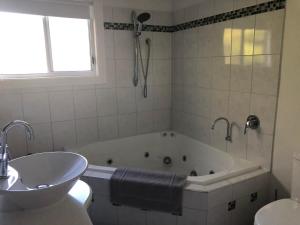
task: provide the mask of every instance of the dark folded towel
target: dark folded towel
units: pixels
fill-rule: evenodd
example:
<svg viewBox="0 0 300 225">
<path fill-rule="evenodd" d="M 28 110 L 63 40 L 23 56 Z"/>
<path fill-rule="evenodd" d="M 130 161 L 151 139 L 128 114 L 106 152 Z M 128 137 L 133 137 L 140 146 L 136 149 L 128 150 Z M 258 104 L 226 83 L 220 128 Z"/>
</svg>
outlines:
<svg viewBox="0 0 300 225">
<path fill-rule="evenodd" d="M 141 170 L 124 168 L 118 168 L 114 173 L 110 181 L 110 198 L 112 203 L 118 205 L 124 205 L 149 210 L 153 210 L 172 213 L 178 215 L 182 215 L 182 202 L 183 190 L 187 176 L 180 176 L 173 173 L 146 171 Z"/>
</svg>

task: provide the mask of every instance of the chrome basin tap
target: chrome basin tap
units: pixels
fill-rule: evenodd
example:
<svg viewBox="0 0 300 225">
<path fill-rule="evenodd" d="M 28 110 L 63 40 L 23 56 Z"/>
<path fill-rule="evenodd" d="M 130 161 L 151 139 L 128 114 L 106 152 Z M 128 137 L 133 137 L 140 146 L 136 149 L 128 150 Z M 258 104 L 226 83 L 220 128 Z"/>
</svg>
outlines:
<svg viewBox="0 0 300 225">
<path fill-rule="evenodd" d="M 225 121 L 227 126 L 226 131 L 226 135 L 225 140 L 231 142 L 232 142 L 232 125 L 227 118 L 224 117 L 220 117 L 216 119 L 213 124 L 211 128 L 213 130 L 214 130 L 216 123 L 222 120 L 224 120 Z"/>
<path fill-rule="evenodd" d="M 25 127 L 25 131 L 28 139 L 31 140 L 33 139 L 34 135 L 33 130 L 30 124 L 24 121 L 18 120 L 16 120 L 9 123 L 5 126 L 2 129 L 0 135 L 0 179 L 5 179 L 9 176 L 7 176 L 8 170 L 8 162 L 10 158 L 9 153 L 7 142 L 8 133 L 12 128 L 21 126 Z"/>
</svg>

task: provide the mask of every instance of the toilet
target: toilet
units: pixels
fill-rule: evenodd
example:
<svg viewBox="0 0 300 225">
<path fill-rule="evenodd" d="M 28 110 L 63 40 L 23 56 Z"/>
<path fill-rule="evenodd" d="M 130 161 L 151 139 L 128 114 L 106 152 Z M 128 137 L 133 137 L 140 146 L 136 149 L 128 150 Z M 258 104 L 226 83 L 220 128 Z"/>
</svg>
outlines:
<svg viewBox="0 0 300 225">
<path fill-rule="evenodd" d="M 255 225 L 300 225 L 300 154 L 298 154 L 293 156 L 293 169 L 292 180 L 291 199 L 284 199 L 273 202 L 265 206 L 258 211 L 255 216 Z"/>
</svg>

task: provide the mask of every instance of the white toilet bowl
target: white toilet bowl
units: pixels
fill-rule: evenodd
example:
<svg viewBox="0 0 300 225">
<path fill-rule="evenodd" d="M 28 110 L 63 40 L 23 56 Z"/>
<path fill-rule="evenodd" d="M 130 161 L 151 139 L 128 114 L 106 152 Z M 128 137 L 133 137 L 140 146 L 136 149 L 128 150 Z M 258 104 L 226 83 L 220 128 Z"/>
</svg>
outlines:
<svg viewBox="0 0 300 225">
<path fill-rule="evenodd" d="M 300 225 L 300 167 L 300 154 L 294 155 L 293 160 L 292 188 L 291 193 L 291 199 L 284 199 L 273 202 L 265 206 L 258 211 L 255 216 L 255 225 Z"/>
</svg>

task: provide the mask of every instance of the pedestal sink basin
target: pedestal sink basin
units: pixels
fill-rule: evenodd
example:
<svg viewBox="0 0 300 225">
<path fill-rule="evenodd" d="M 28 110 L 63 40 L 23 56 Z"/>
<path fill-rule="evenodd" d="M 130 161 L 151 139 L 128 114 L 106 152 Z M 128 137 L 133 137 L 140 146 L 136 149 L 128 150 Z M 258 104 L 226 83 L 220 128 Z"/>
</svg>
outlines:
<svg viewBox="0 0 300 225">
<path fill-rule="evenodd" d="M 64 198 L 66 195 L 86 169 L 88 164 L 87 160 L 82 155 L 66 152 L 51 152 L 47 153 L 42 153 L 18 158 L 9 162 L 9 165 L 19 172 L 19 177 L 15 184 L 7 190 L 0 190 L 0 194 L 9 201 L 13 202 L 18 207 L 24 209 L 29 209 L 43 207 L 50 205 Z"/>
</svg>

